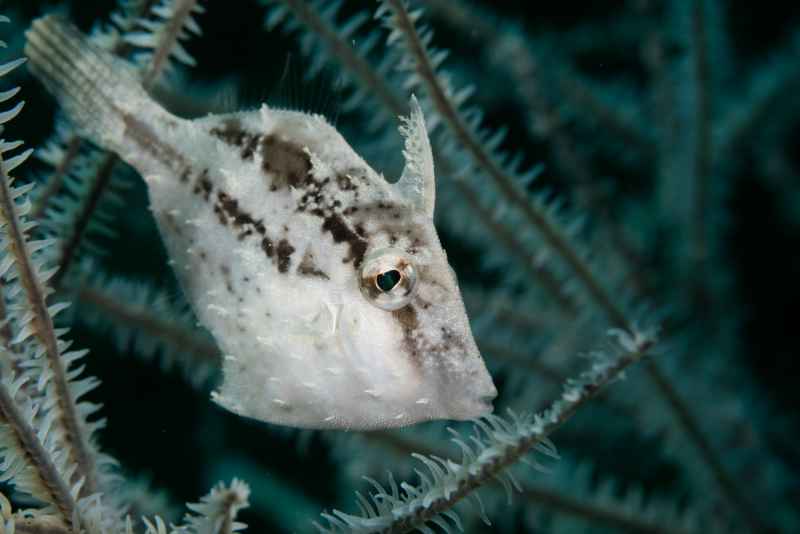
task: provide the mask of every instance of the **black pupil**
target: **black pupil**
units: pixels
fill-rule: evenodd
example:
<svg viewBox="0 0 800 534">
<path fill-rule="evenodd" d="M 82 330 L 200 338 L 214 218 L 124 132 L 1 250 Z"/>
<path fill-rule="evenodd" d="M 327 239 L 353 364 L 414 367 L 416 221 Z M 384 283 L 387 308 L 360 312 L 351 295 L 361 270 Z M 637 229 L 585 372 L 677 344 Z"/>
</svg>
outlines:
<svg viewBox="0 0 800 534">
<path fill-rule="evenodd" d="M 393 269 L 379 274 L 376 279 L 377 286 L 384 292 L 388 292 L 392 290 L 397 284 L 401 280 L 401 275 L 399 271 Z"/>
</svg>

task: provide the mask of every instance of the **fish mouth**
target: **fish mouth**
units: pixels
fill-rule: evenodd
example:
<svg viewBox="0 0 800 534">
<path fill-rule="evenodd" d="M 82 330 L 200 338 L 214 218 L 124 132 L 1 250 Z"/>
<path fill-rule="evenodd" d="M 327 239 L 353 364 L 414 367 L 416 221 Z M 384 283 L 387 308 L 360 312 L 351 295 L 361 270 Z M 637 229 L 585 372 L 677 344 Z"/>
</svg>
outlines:
<svg viewBox="0 0 800 534">
<path fill-rule="evenodd" d="M 493 387 L 490 392 L 480 395 L 464 398 L 451 403 L 449 417 L 456 420 L 468 420 L 478 418 L 490 414 L 494 411 L 493 401 L 497 396 L 497 392 Z"/>
<path fill-rule="evenodd" d="M 443 399 L 448 406 L 450 418 L 458 420 L 466 420 L 478 418 L 492 413 L 494 409 L 493 402 L 498 396 L 498 391 L 488 371 L 483 366 L 479 355 L 477 361 L 481 364 L 479 368 L 472 371 L 465 379 L 446 385 L 446 395 Z"/>
<path fill-rule="evenodd" d="M 496 389 L 493 393 L 485 395 L 478 397 L 477 401 L 477 405 L 484 410 L 484 415 L 492 413 L 494 409 L 493 401 L 497 398 L 497 392 Z"/>
<path fill-rule="evenodd" d="M 496 392 L 490 395 L 485 395 L 481 397 L 479 397 L 479 403 L 483 403 L 486 406 L 491 410 L 493 409 L 493 401 L 497 398 L 497 394 Z"/>
</svg>

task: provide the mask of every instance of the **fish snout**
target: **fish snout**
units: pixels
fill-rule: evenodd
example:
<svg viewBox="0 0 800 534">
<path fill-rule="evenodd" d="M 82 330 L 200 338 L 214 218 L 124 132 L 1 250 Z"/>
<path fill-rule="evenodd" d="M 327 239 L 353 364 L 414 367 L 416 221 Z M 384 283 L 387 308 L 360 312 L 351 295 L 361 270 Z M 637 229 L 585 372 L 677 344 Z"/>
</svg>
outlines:
<svg viewBox="0 0 800 534">
<path fill-rule="evenodd" d="M 489 414 L 493 412 L 493 402 L 498 394 L 497 390 L 492 381 L 490 376 L 484 371 L 483 376 L 468 381 L 456 390 L 451 392 L 448 396 L 449 413 L 450 418 L 457 420 L 469 420 Z"/>
</svg>

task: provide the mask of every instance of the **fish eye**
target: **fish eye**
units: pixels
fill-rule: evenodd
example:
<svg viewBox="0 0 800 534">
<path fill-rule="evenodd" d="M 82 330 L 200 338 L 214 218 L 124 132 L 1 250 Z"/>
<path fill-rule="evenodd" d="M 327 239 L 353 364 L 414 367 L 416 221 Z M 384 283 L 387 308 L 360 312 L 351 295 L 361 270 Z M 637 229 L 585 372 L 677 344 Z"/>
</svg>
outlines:
<svg viewBox="0 0 800 534">
<path fill-rule="evenodd" d="M 389 292 L 402 280 L 402 276 L 398 270 L 394 269 L 390 269 L 390 270 L 380 273 L 376 277 L 376 284 L 381 291 L 385 292 Z"/>
<path fill-rule="evenodd" d="M 410 258 L 398 251 L 385 250 L 366 259 L 361 269 L 360 286 L 362 293 L 370 303 L 384 310 L 391 311 L 399 309 L 407 305 L 413 297 L 417 282 L 416 271 Z"/>
</svg>

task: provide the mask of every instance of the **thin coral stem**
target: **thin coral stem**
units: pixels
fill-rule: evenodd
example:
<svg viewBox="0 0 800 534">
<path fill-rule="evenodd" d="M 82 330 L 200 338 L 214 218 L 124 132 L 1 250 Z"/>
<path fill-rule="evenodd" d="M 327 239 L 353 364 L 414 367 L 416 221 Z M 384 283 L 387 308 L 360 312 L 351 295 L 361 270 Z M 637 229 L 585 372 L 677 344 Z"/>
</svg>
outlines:
<svg viewBox="0 0 800 534">
<path fill-rule="evenodd" d="M 593 111 L 584 115 L 602 124 L 605 129 L 613 131 L 641 153 L 648 154 L 653 153 L 655 149 L 652 139 L 642 129 L 601 99 L 596 97 L 589 86 L 574 72 L 561 65 L 556 81 L 559 85 L 559 97 L 572 101 L 568 107 L 579 109 L 588 107 Z M 498 49 L 509 44 L 509 32 L 496 32 L 499 24 L 506 25 L 508 21 L 500 20 L 477 4 L 463 4 L 447 0 L 428 0 L 425 5 L 440 13 L 443 19 L 471 35 L 477 34 L 479 39 Z M 502 52 L 496 55 L 508 60 L 511 65 L 510 71 L 516 75 L 534 61 L 534 55 L 528 47 L 515 46 L 512 54 Z M 598 36 L 591 33 L 591 37 L 584 37 L 584 41 L 596 46 Z M 515 84 L 530 82 L 535 83 L 535 78 L 517 77 Z M 585 33 L 595 30 L 591 27 L 578 30 Z M 607 39 L 608 32 L 604 29 L 602 38 Z M 525 102 L 530 103 L 527 98 L 522 98 Z M 565 38 L 566 43 L 572 41 Z M 627 25 L 633 24 L 628 20 Z M 511 39 L 517 40 L 513 35 Z"/>
<path fill-rule="evenodd" d="M 719 140 L 714 143 L 714 154 L 716 158 L 728 157 L 739 150 L 741 144 L 745 143 L 758 134 L 758 128 L 766 124 L 776 112 L 781 113 L 785 111 L 787 100 L 793 99 L 800 89 L 800 64 L 795 60 L 800 50 L 800 32 L 795 32 L 789 39 L 783 50 L 771 61 L 762 66 L 750 77 L 753 81 L 739 98 L 734 99 L 719 119 L 715 129 L 719 134 Z M 797 114 L 796 106 L 791 113 Z"/>
<path fill-rule="evenodd" d="M 668 42 L 667 33 L 663 27 L 659 26 L 648 33 L 644 38 L 641 51 L 644 63 L 651 79 L 655 96 L 650 113 L 655 119 L 657 125 L 659 141 L 659 148 L 655 153 L 657 159 L 656 167 L 663 176 L 659 180 L 668 184 L 675 179 L 667 175 L 671 165 L 671 160 L 678 149 L 682 133 L 681 124 L 678 115 L 678 98 L 674 81 L 670 75 L 668 54 Z"/>
<path fill-rule="evenodd" d="M 408 106 L 384 81 L 380 74 L 374 70 L 368 61 L 355 52 L 351 44 L 341 39 L 333 28 L 304 0 L 282 0 L 285 5 L 291 9 L 297 19 L 307 26 L 316 37 L 323 40 L 340 62 L 358 78 L 364 86 L 374 93 L 393 116 L 404 116 L 408 114 Z"/>
<path fill-rule="evenodd" d="M 8 311 L 4 296 L 4 288 L 7 284 L 6 281 L 0 278 L 0 345 L 9 352 L 11 349 L 11 345 L 14 335 L 8 320 L 9 318 Z"/>
<path fill-rule="evenodd" d="M 72 135 L 66 142 L 67 151 L 64 155 L 49 178 L 42 191 L 36 199 L 31 213 L 31 217 L 36 220 L 40 220 L 47 209 L 51 200 L 60 192 L 63 187 L 69 168 L 80 151 L 81 139 L 76 135 Z"/>
<path fill-rule="evenodd" d="M 507 468 L 516 463 L 534 447 L 544 442 L 550 435 L 564 424 L 583 406 L 592 399 L 608 384 L 615 379 L 628 367 L 642 358 L 650 347 L 649 342 L 644 342 L 637 350 L 620 356 L 610 365 L 590 381 L 583 383 L 575 394 L 563 397 L 554 403 L 543 415 L 544 422 L 540 430 L 517 443 L 507 446 L 499 456 L 492 461 L 484 463 L 474 472 L 460 482 L 457 488 L 447 496 L 435 499 L 427 505 L 410 514 L 400 514 L 381 532 L 393 534 L 411 532 L 419 528 L 469 495 L 494 479 Z"/>
<path fill-rule="evenodd" d="M 651 141 L 645 136 L 625 117 L 621 115 L 599 98 L 595 94 L 586 84 L 580 82 L 577 77 L 571 74 L 566 69 L 559 74 L 559 89 L 571 97 L 578 109 L 586 110 L 586 113 L 622 139 L 626 144 L 637 148 L 637 152 L 648 155 L 654 153 L 654 147 Z"/>
<path fill-rule="evenodd" d="M 575 303 L 562 289 L 562 284 L 550 269 L 537 260 L 528 252 L 528 248 L 505 225 L 495 222 L 493 214 L 480 203 L 480 195 L 463 180 L 455 180 L 454 183 L 457 190 L 477 217 L 499 241 L 510 255 L 518 260 L 521 267 L 533 277 L 547 292 L 559 306 L 562 311 L 570 316 L 576 316 L 578 311 Z M 437 155 L 440 169 L 444 175 L 448 174 L 450 165 L 449 161 L 445 160 L 439 151 Z M 434 151 L 438 145 L 434 141 Z"/>
<path fill-rule="evenodd" d="M 552 146 L 552 155 L 558 167 L 575 186 L 574 190 L 579 203 L 592 211 L 610 238 L 608 242 L 613 246 L 618 256 L 624 260 L 631 278 L 639 289 L 645 285 L 641 278 L 642 255 L 626 237 L 619 225 L 611 217 L 611 203 L 608 202 L 607 195 L 598 188 L 589 169 L 589 163 L 565 128 L 556 106 L 549 102 L 543 91 L 540 73 L 542 69 L 541 63 L 534 53 L 516 39 L 510 41 L 506 38 L 506 43 L 512 56 L 516 58 L 511 64 L 511 73 L 516 76 L 515 84 L 523 98 L 530 106 L 533 115 L 528 121 L 530 130 L 537 130 L 537 135 L 548 138 Z"/>
<path fill-rule="evenodd" d="M 16 375 L 24 371 L 24 355 L 20 352 L 20 348 L 13 344 L 14 334 L 11 324 L 9 310 L 4 298 L 4 287 L 8 282 L 0 277 L 0 345 L 3 350 L 0 360 L 6 360 L 9 364 L 10 369 Z"/>
<path fill-rule="evenodd" d="M 694 75 L 696 137 L 694 151 L 693 174 L 694 188 L 690 234 L 692 270 L 692 283 L 695 300 L 698 306 L 704 306 L 706 298 L 703 287 L 705 283 L 705 268 L 708 257 L 708 233 L 709 185 L 711 178 L 712 133 L 711 98 L 711 78 L 706 21 L 706 8 L 704 0 L 695 0 L 692 12 L 692 20 Z"/>
<path fill-rule="evenodd" d="M 49 496 L 48 502 L 56 507 L 63 521 L 71 526 L 76 512 L 76 504 L 70 493 L 67 482 L 63 480 L 50 455 L 41 442 L 35 429 L 31 427 L 28 421 L 23 415 L 6 387 L 0 384 L 0 419 L 14 435 L 20 449 L 26 455 L 25 460 L 29 465 L 35 469 L 42 485 Z"/>
<path fill-rule="evenodd" d="M 35 269 L 27 249 L 27 242 L 10 188 L 9 180 L 4 171 L 0 183 L 0 215 L 4 221 L 8 242 L 8 253 L 14 257 L 20 283 L 24 290 L 32 316 L 31 321 L 34 335 L 42 346 L 52 374 L 52 381 L 58 406 L 58 422 L 64 428 L 65 447 L 72 460 L 77 465 L 73 482 L 84 479 L 80 495 L 91 495 L 97 491 L 97 475 L 94 457 L 89 448 L 87 436 L 78 414 L 75 400 L 70 390 L 63 359 L 62 360 L 51 316 L 46 301 L 46 292 Z"/>
<path fill-rule="evenodd" d="M 705 0 L 694 0 L 691 16 L 693 47 L 695 118 L 697 130 L 694 151 L 693 172 L 694 188 L 690 235 L 691 244 L 693 297 L 698 310 L 706 305 L 705 280 L 705 268 L 708 257 L 708 227 L 709 193 L 712 169 L 712 156 L 713 152 L 712 135 L 711 69 L 709 55 Z M 650 371 L 650 375 L 657 385 L 658 389 L 665 393 L 681 425 L 690 436 L 712 472 L 723 493 L 754 532 L 763 532 L 766 528 L 751 504 L 724 466 L 686 403 L 681 400 L 678 393 L 672 388 L 663 373 Z"/>
<path fill-rule="evenodd" d="M 144 71 L 142 79 L 142 83 L 145 88 L 149 90 L 161 75 L 166 67 L 168 59 L 174 47 L 177 46 L 184 25 L 197 4 L 197 0 L 176 0 L 176 5 L 173 16 L 167 21 L 163 35 L 163 39 L 155 49 L 151 60 Z"/>
<path fill-rule="evenodd" d="M 648 359 L 645 364 L 651 378 L 655 383 L 659 391 L 663 394 L 675 413 L 679 423 L 690 438 L 713 475 L 724 496 L 734 508 L 735 512 L 745 519 L 752 531 L 758 533 L 770 531 L 758 515 L 749 499 L 744 495 L 733 477 L 727 470 L 686 403 L 680 398 L 678 393 L 659 369 L 653 366 L 653 359 Z"/>
<path fill-rule="evenodd" d="M 628 510 L 607 503 L 603 506 L 584 500 L 576 499 L 561 491 L 527 485 L 522 487 L 521 496 L 534 506 L 539 506 L 543 505 L 559 513 L 583 519 L 594 525 L 603 524 L 622 529 L 627 532 L 646 534 L 689 534 L 685 530 L 676 528 L 674 524 L 665 525 L 643 516 L 639 516 Z M 397 436 L 376 436 L 370 433 L 368 440 L 381 442 L 405 455 L 415 452 L 428 456 L 435 455 L 441 457 L 447 456 L 434 449 L 427 449 L 418 442 L 411 439 L 403 439 Z M 492 487 L 497 488 L 496 482 Z"/>
<path fill-rule="evenodd" d="M 129 307 L 122 301 L 91 287 L 83 286 L 78 291 L 78 299 L 93 305 L 115 321 L 146 333 L 168 344 L 176 349 L 189 354 L 195 355 L 201 363 L 221 367 L 221 355 L 218 348 L 212 342 L 205 342 L 203 337 L 197 335 L 196 331 L 191 331 L 159 319 L 155 316 Z"/>
<path fill-rule="evenodd" d="M 520 307 L 518 299 L 510 295 L 490 296 L 482 291 L 470 287 L 462 289 L 462 294 L 468 310 L 476 313 L 484 313 L 496 317 L 496 322 L 509 330 L 517 332 L 526 338 L 530 338 L 532 334 L 539 334 L 551 329 L 557 328 L 559 324 L 556 316 L 533 313 Z"/>
<path fill-rule="evenodd" d="M 52 279 L 52 285 L 55 289 L 59 289 L 80 248 L 80 244 L 88 229 L 94 213 L 99 205 L 102 197 L 113 176 L 115 166 L 120 162 L 119 158 L 114 154 L 106 152 L 97 168 L 87 195 L 83 199 L 82 209 L 78 213 L 72 225 L 70 237 L 61 243 L 58 258 L 57 270 Z"/>
<path fill-rule="evenodd" d="M 676 528 L 673 524 L 667 525 L 655 523 L 646 516 L 640 516 L 629 510 L 607 503 L 601 506 L 591 501 L 577 499 L 555 489 L 523 485 L 521 495 L 533 505 L 545 505 L 563 514 L 582 518 L 594 524 L 600 523 L 623 529 L 627 532 L 634 532 L 644 534 L 687 534 L 683 529 Z M 364 437 L 370 442 L 389 449 L 399 456 L 405 457 L 412 454 L 417 454 L 447 458 L 448 454 L 439 448 L 434 448 L 410 434 L 389 431 L 367 433 Z M 497 488 L 497 484 L 489 483 L 491 487 Z"/>
<path fill-rule="evenodd" d="M 234 534 L 234 524 L 236 517 L 236 507 L 240 505 L 238 496 L 233 492 L 229 492 L 225 497 L 222 504 L 223 510 L 222 514 L 223 519 L 217 534 Z"/>
<path fill-rule="evenodd" d="M 604 508 L 548 489 L 527 487 L 522 492 L 523 497 L 533 504 L 543 504 L 552 509 L 565 514 L 580 517 L 587 520 L 591 525 L 604 524 L 621 529 L 626 532 L 645 534 L 688 534 L 688 531 L 677 528 L 672 524 L 666 525 L 659 521 L 645 517 L 638 517 L 627 510 L 607 504 Z"/>
</svg>

